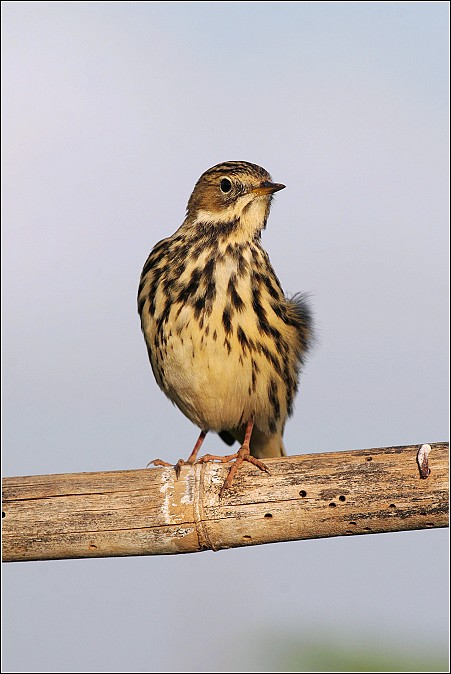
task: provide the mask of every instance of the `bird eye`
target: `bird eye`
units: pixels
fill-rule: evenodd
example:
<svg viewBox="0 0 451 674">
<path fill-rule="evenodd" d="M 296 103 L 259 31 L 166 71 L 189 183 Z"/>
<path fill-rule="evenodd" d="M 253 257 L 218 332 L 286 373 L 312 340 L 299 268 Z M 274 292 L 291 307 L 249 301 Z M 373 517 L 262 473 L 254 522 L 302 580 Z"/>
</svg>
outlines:
<svg viewBox="0 0 451 674">
<path fill-rule="evenodd" d="M 223 178 L 220 183 L 220 188 L 223 193 L 227 193 L 231 190 L 232 184 L 230 180 L 226 178 Z"/>
</svg>

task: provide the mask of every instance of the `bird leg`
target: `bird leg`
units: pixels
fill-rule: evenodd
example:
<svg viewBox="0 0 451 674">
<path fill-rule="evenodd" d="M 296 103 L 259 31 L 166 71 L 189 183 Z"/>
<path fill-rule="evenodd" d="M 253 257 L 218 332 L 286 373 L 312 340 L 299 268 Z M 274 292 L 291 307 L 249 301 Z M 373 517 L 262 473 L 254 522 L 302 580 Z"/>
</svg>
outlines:
<svg viewBox="0 0 451 674">
<path fill-rule="evenodd" d="M 245 461 L 250 462 L 261 470 L 269 474 L 269 470 L 263 462 L 251 455 L 250 450 L 250 441 L 252 434 L 254 423 L 253 418 L 247 423 L 244 440 L 239 450 L 235 453 L 230 455 L 222 456 L 207 454 L 197 459 L 198 453 L 207 434 L 208 430 L 202 430 L 194 447 L 190 455 L 187 460 L 180 459 L 175 465 L 159 459 L 148 462 L 147 466 L 151 465 L 168 467 L 172 465 L 175 469 L 177 480 L 183 465 L 191 465 L 195 463 L 203 463 L 217 461 L 224 463 L 235 460 L 224 482 L 218 497 L 222 498 L 226 490 L 230 488 L 236 473 L 241 464 Z"/>
<path fill-rule="evenodd" d="M 197 455 L 200 449 L 207 434 L 208 430 L 202 430 L 190 455 L 186 461 L 180 458 L 175 467 L 175 469 L 177 480 L 180 474 L 181 468 L 185 464 L 192 465 L 196 461 Z"/>
<path fill-rule="evenodd" d="M 164 461 L 160 459 L 156 459 L 149 462 L 146 467 L 152 464 L 156 466 L 162 466 L 166 467 L 173 466 L 175 469 L 177 480 L 180 474 L 181 468 L 185 464 L 192 465 L 196 461 L 197 455 L 207 434 L 208 430 L 202 430 L 190 455 L 187 460 L 180 459 L 175 465 Z"/>
<path fill-rule="evenodd" d="M 199 458 L 197 463 L 202 463 L 210 461 L 214 461 L 227 462 L 236 459 L 230 469 L 226 479 L 220 491 L 219 496 L 221 498 L 226 490 L 231 486 L 236 473 L 240 465 L 245 461 L 247 461 L 258 467 L 262 471 L 269 473 L 267 466 L 256 458 L 251 455 L 250 450 L 250 441 L 254 423 L 252 418 L 247 424 L 244 440 L 238 452 L 231 455 L 223 456 L 219 456 L 207 454 Z"/>
</svg>

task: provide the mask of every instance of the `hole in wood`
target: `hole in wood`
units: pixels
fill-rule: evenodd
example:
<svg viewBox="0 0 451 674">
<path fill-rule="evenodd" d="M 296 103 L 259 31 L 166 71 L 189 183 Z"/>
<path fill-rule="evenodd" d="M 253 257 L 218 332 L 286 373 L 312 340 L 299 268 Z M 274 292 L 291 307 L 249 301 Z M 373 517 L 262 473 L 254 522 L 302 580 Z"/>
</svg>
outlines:
<svg viewBox="0 0 451 674">
<path fill-rule="evenodd" d="M 307 493 L 305 490 L 301 490 L 299 493 L 299 494 L 302 498 L 306 497 Z"/>
<path fill-rule="evenodd" d="M 372 461 L 372 457 L 371 456 L 367 456 L 369 457 L 366 457 L 366 461 Z"/>
<path fill-rule="evenodd" d="M 249 535 L 244 535 L 243 538 L 243 540 L 251 540 L 251 536 Z"/>
<path fill-rule="evenodd" d="M 267 513 L 263 516 L 265 517 L 263 518 L 270 519 L 274 516 L 270 513 Z"/>
<path fill-rule="evenodd" d="M 340 501 L 343 502 L 347 499 L 346 498 L 344 495 L 340 495 L 339 498 Z"/>
<path fill-rule="evenodd" d="M 356 526 L 356 522 L 352 521 L 348 523 L 350 524 L 348 525 L 352 526 Z"/>
<path fill-rule="evenodd" d="M 6 515 L 6 513 L 2 511 L 2 517 L 3 519 Z"/>
<path fill-rule="evenodd" d="M 394 509 L 396 509 L 396 505 L 395 504 L 391 504 L 390 503 L 389 508 Z"/>
<path fill-rule="evenodd" d="M 330 504 L 329 502 L 329 507 L 335 508 L 336 507 L 336 503 L 332 502 Z"/>
</svg>

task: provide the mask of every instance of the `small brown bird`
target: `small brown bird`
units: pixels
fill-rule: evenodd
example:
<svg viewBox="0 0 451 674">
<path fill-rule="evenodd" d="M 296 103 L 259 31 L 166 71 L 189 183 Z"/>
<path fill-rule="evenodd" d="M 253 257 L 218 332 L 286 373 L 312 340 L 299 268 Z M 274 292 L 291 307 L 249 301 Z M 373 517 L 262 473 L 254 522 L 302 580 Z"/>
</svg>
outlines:
<svg viewBox="0 0 451 674">
<path fill-rule="evenodd" d="M 213 166 L 199 178 L 188 202 L 186 219 L 174 234 L 156 244 L 144 265 L 138 295 L 138 308 L 153 373 L 160 388 L 201 431 L 199 438 L 187 461 L 180 460 L 176 465 L 177 475 L 182 464 L 214 460 L 225 461 L 235 459 L 220 493 L 231 486 L 237 467 L 247 460 L 268 473 L 267 467 L 258 459 L 285 455 L 282 436 L 286 419 L 291 414 L 298 381 L 298 373 L 311 342 L 312 332 L 311 313 L 303 295 L 286 298 L 261 242 L 261 232 L 266 226 L 273 194 L 286 186 L 273 182 L 268 172 L 261 167 L 244 161 L 230 161 Z M 228 445 L 238 441 L 242 444 L 237 453 L 224 457 L 209 455 L 196 459 L 207 431 L 216 431 Z M 158 465 L 172 465 L 158 459 L 152 462 Z"/>
</svg>

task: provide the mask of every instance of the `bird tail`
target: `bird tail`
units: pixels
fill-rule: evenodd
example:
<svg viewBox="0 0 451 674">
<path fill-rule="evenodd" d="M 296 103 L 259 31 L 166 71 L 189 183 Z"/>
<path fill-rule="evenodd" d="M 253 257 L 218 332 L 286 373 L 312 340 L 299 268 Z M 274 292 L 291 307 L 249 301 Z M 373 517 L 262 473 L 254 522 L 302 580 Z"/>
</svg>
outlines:
<svg viewBox="0 0 451 674">
<path fill-rule="evenodd" d="M 269 437 L 257 432 L 251 439 L 250 446 L 252 455 L 257 458 L 265 458 L 286 456 L 285 450 L 281 435 L 277 434 Z"/>
</svg>

